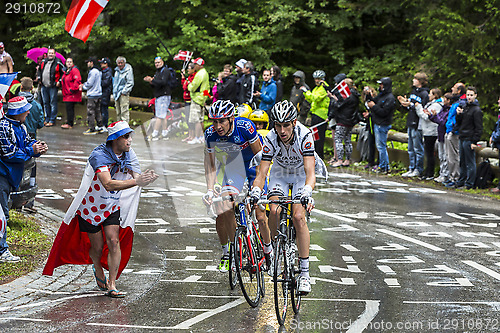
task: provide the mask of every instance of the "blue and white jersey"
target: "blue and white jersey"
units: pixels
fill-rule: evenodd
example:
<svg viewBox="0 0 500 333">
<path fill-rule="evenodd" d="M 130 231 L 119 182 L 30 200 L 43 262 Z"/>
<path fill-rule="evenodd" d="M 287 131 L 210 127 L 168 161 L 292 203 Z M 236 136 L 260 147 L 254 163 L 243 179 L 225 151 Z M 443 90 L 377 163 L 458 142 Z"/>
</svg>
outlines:
<svg viewBox="0 0 500 333">
<path fill-rule="evenodd" d="M 215 153 L 216 157 L 222 164 L 226 166 L 226 171 L 231 164 L 236 165 L 238 160 L 242 160 L 246 171 L 250 171 L 249 164 L 254 155 L 250 145 L 259 140 L 259 137 L 257 131 L 253 122 L 245 118 L 237 117 L 234 121 L 232 132 L 226 136 L 219 136 L 212 125 L 205 132 L 205 148 L 208 153 Z M 253 170 L 253 174 L 255 175 L 255 170 Z"/>
</svg>

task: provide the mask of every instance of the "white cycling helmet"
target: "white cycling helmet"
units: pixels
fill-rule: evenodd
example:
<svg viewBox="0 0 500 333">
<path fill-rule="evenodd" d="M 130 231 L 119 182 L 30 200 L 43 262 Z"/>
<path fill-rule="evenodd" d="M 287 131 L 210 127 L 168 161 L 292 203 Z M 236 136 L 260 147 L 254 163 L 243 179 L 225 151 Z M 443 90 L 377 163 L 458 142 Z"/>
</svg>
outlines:
<svg viewBox="0 0 500 333">
<path fill-rule="evenodd" d="M 272 107 L 271 112 L 271 117 L 274 122 L 280 123 L 284 123 L 292 121 L 296 119 L 297 117 L 297 110 L 295 106 L 291 102 L 287 101 L 282 101 L 277 103 Z"/>
<path fill-rule="evenodd" d="M 317 70 L 312 74 L 314 75 L 312 75 L 314 79 L 320 78 L 321 79 L 325 78 L 326 77 L 326 73 L 322 70 Z"/>
<path fill-rule="evenodd" d="M 216 102 L 211 105 L 208 114 L 208 118 L 211 119 L 219 119 L 228 118 L 234 115 L 235 112 L 235 108 L 233 104 L 228 100 L 217 100 Z"/>
</svg>

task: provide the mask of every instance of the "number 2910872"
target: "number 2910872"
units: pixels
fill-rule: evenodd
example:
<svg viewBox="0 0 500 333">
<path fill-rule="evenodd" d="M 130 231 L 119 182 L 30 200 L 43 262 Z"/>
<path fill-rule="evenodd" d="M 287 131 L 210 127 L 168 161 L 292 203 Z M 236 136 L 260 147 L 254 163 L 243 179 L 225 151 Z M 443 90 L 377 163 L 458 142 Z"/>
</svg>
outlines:
<svg viewBox="0 0 500 333">
<path fill-rule="evenodd" d="M 4 8 L 5 14 L 44 14 L 42 13 L 49 14 L 60 14 L 61 10 L 61 6 L 60 3 L 45 2 L 21 3 L 16 3 L 6 2 Z"/>
</svg>

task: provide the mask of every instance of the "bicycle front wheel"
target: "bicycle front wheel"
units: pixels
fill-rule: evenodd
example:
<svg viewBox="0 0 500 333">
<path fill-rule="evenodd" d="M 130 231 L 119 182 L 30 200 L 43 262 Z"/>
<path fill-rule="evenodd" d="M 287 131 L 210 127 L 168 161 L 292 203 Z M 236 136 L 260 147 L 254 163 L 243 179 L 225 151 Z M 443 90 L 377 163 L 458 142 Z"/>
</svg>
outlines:
<svg viewBox="0 0 500 333">
<path fill-rule="evenodd" d="M 283 325 L 286 317 L 289 301 L 291 285 L 290 286 L 289 271 L 288 261 L 286 253 L 286 243 L 284 237 L 279 237 L 276 244 L 274 263 L 273 281 L 274 287 L 274 292 L 275 308 L 278 321 L 280 325 Z"/>
<path fill-rule="evenodd" d="M 260 288 L 261 296 L 264 297 L 265 295 L 265 285 L 264 272 L 265 258 L 262 243 L 259 232 L 255 229 L 254 232 L 252 236 L 256 251 L 255 250 L 256 255 L 256 259 L 259 267 L 260 281 Z"/>
<path fill-rule="evenodd" d="M 230 257 L 229 265 L 229 275 L 228 273 L 229 279 L 229 283 L 231 290 L 234 290 L 238 282 L 238 279 L 236 269 L 233 258 L 235 257 L 234 245 L 231 245 L 229 251 L 229 259 Z M 236 244 L 237 239 L 235 236 L 234 244 Z"/>
<path fill-rule="evenodd" d="M 246 235 L 246 228 L 239 228 L 236 234 L 235 249 L 235 264 L 239 282 L 244 296 L 250 306 L 255 307 L 259 304 L 261 295 L 260 288 L 260 271 L 256 256 L 255 246 Z"/>
<path fill-rule="evenodd" d="M 298 266 L 298 254 L 295 250 L 295 244 L 291 244 L 290 257 L 294 260 L 290 264 L 290 278 L 292 282 L 291 285 L 291 300 L 292 308 L 295 314 L 299 313 L 301 302 L 301 296 L 298 291 L 298 281 L 297 279 L 299 275 Z"/>
</svg>

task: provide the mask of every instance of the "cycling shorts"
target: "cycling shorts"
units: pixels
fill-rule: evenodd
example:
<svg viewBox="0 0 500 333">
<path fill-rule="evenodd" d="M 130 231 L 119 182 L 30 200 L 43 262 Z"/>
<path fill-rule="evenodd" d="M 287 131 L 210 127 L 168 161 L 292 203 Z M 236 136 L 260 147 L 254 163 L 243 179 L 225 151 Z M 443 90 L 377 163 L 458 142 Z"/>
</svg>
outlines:
<svg viewBox="0 0 500 333">
<path fill-rule="evenodd" d="M 268 198 L 271 198 L 273 196 L 288 196 L 289 190 L 289 184 L 293 185 L 291 198 L 295 200 L 300 198 L 301 196 L 302 189 L 305 185 L 306 177 L 300 177 L 296 175 L 291 175 L 287 177 L 273 177 L 272 172 L 269 178 L 268 193 Z"/>
</svg>

